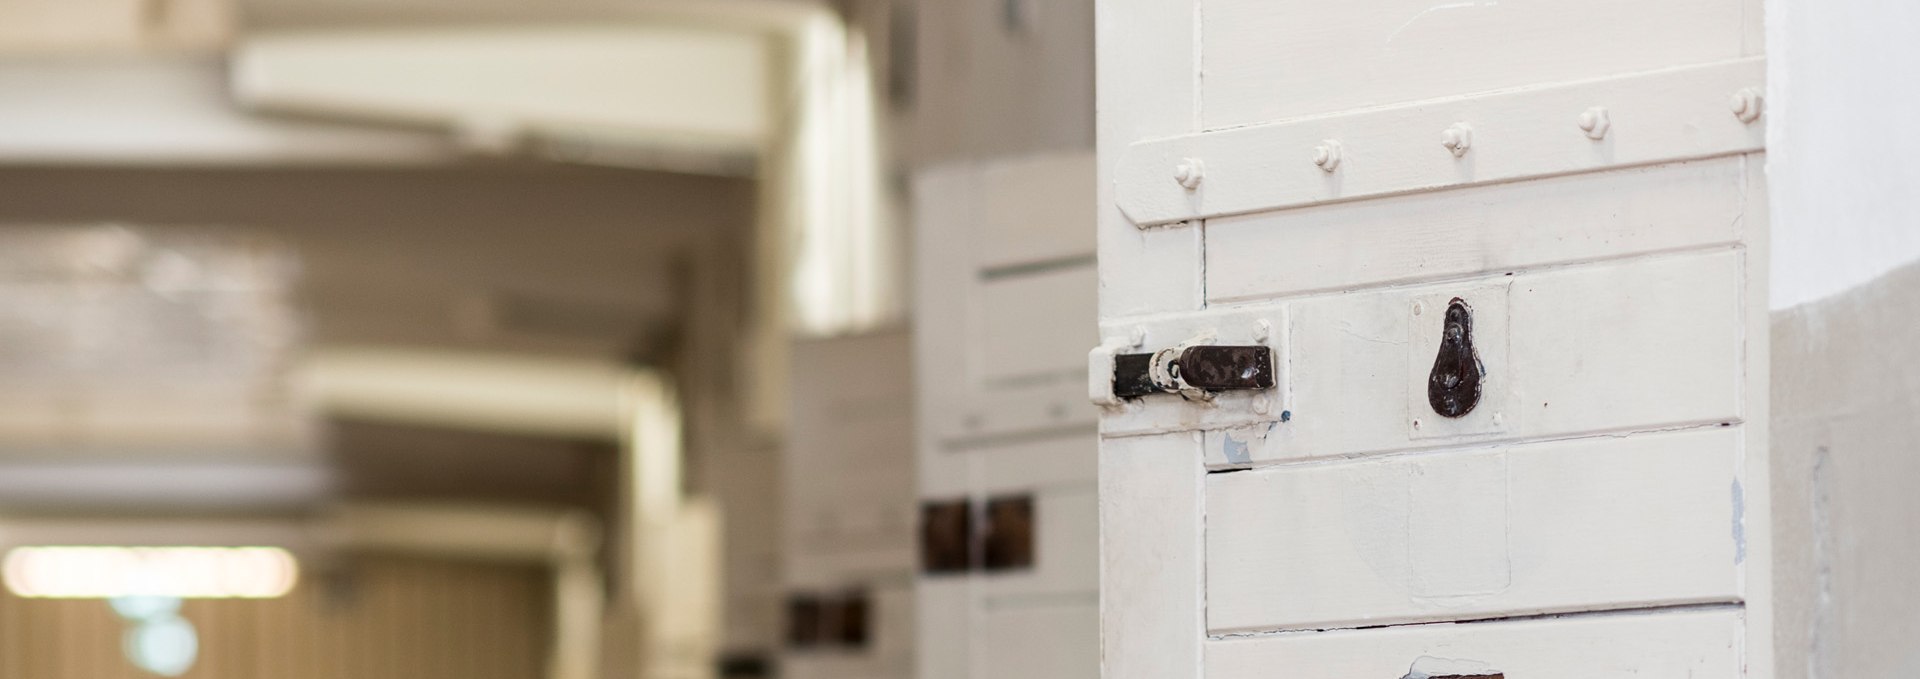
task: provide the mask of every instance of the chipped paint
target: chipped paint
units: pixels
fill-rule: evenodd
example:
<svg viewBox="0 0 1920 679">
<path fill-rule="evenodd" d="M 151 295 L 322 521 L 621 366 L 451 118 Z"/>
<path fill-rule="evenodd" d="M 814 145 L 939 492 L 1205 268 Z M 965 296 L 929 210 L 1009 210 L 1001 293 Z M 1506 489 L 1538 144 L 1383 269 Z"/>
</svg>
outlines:
<svg viewBox="0 0 1920 679">
<path fill-rule="evenodd" d="M 1250 463 L 1251 459 L 1248 446 L 1246 442 L 1230 433 L 1222 439 L 1222 454 L 1230 463 L 1241 464 Z"/>
<path fill-rule="evenodd" d="M 1504 674 L 1485 662 L 1479 661 L 1422 656 L 1413 661 L 1408 672 L 1400 679 L 1504 679 Z"/>
<path fill-rule="evenodd" d="M 1254 446 L 1262 446 L 1277 427 L 1278 423 L 1270 422 L 1265 424 L 1224 430 L 1221 440 L 1221 453 L 1230 464 L 1250 464 Z"/>
<path fill-rule="evenodd" d="M 1745 524 L 1745 502 L 1743 488 L 1740 481 L 1737 477 L 1732 483 L 1731 489 L 1732 505 L 1732 537 L 1735 549 L 1735 565 L 1742 564 L 1746 558 L 1747 546 Z"/>
<path fill-rule="evenodd" d="M 1420 20 L 1436 12 L 1447 10 L 1491 7 L 1499 5 L 1498 0 L 1487 0 L 1479 2 L 1458 2 L 1446 3 L 1432 6 L 1415 14 L 1391 33 L 1383 44 L 1383 48 L 1389 46 L 1403 33 Z"/>
</svg>

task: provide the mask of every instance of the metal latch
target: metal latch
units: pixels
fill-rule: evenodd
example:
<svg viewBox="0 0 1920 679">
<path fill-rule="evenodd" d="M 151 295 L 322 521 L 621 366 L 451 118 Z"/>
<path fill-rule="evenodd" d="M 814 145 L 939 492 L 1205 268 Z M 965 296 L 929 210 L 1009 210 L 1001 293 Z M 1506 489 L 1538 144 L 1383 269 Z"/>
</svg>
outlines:
<svg viewBox="0 0 1920 679">
<path fill-rule="evenodd" d="M 1131 399 L 1159 393 L 1178 393 L 1191 400 L 1209 400 L 1215 392 L 1234 390 L 1260 390 L 1274 388 L 1276 381 L 1272 348 L 1262 345 L 1232 345 L 1186 344 L 1151 353 L 1120 353 L 1112 355 L 1111 395 L 1118 399 Z"/>
</svg>

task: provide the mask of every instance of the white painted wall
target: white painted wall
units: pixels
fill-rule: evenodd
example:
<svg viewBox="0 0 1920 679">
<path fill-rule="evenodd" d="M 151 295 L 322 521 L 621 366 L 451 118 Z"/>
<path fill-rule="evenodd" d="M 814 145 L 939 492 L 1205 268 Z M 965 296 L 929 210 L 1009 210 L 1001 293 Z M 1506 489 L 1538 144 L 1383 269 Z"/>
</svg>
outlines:
<svg viewBox="0 0 1920 679">
<path fill-rule="evenodd" d="M 1766 17 L 1769 67 L 1768 139 L 1773 239 L 1771 290 L 1771 411 L 1774 514 L 1777 675 L 1782 679 L 1826 679 L 1905 676 L 1920 670 L 1920 577 L 1911 564 L 1920 557 L 1920 505 L 1910 487 L 1920 467 L 1913 452 L 1920 430 L 1913 417 L 1920 401 L 1920 224 L 1920 126 L 1913 122 L 1920 100 L 1912 75 L 1920 70 L 1919 5 L 1901 0 L 1769 0 Z"/>
<path fill-rule="evenodd" d="M 1920 5 L 1906 0 L 1768 0 L 1767 15 L 1769 177 L 1772 189 L 1773 255 L 1771 307 L 1778 310 L 1821 299 L 1873 280 L 1902 264 L 1920 258 L 1920 126 L 1920 88 L 1914 87 L 1914 74 L 1920 71 L 1920 43 L 1913 36 L 1920 23 Z"/>
</svg>

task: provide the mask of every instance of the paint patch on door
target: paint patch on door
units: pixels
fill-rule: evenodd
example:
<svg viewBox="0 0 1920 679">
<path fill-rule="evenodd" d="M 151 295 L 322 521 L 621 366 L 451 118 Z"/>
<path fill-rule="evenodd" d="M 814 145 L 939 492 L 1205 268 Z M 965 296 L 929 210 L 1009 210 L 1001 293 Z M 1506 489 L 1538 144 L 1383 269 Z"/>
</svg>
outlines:
<svg viewBox="0 0 1920 679">
<path fill-rule="evenodd" d="M 1444 604 L 1449 599 L 1469 598 L 1505 591 L 1512 581 L 1508 539 L 1508 474 L 1506 453 L 1492 453 L 1414 464 L 1408 490 L 1409 495 L 1407 524 L 1408 536 L 1409 592 L 1415 597 Z"/>
<path fill-rule="evenodd" d="M 1743 564 L 1746 554 L 1746 541 L 1744 519 L 1745 512 L 1743 487 L 1739 479 L 1735 478 L 1732 482 L 1731 492 L 1732 502 L 1732 537 L 1735 548 L 1735 565 Z"/>
<path fill-rule="evenodd" d="M 1504 674 L 1486 663 L 1478 661 L 1421 656 L 1412 663 L 1408 673 L 1400 679 L 1504 679 Z"/>
<path fill-rule="evenodd" d="M 1252 464 L 1255 458 L 1270 458 L 1276 455 L 1269 449 L 1270 439 L 1279 431 L 1279 423 L 1269 422 L 1254 425 L 1206 432 L 1206 462 L 1211 466 L 1244 466 Z"/>
</svg>

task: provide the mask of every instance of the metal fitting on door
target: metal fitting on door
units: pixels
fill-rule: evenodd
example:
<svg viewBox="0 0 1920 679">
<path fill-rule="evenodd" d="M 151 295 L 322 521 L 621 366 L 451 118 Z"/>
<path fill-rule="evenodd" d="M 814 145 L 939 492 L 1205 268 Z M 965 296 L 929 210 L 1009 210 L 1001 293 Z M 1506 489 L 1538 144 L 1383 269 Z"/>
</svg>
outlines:
<svg viewBox="0 0 1920 679">
<path fill-rule="evenodd" d="M 1455 123 L 1444 131 L 1442 135 L 1442 146 L 1446 148 L 1456 157 L 1463 157 L 1472 146 L 1472 128 L 1465 123 Z"/>
<path fill-rule="evenodd" d="M 1577 123 L 1579 128 L 1591 139 L 1597 141 L 1604 139 L 1610 130 L 1610 121 L 1607 109 L 1599 106 L 1594 106 L 1583 112 L 1579 117 Z"/>
</svg>

